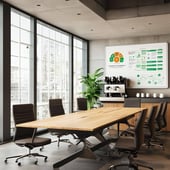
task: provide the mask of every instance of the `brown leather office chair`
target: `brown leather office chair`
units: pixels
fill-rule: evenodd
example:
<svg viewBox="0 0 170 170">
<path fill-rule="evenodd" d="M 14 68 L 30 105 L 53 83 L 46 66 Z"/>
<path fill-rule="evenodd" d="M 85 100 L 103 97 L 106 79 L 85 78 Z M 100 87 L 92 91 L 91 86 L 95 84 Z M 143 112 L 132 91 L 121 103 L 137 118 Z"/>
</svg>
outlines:
<svg viewBox="0 0 170 170">
<path fill-rule="evenodd" d="M 32 128 L 28 128 L 16 127 L 15 125 L 15 133 L 14 140 L 15 144 L 21 147 L 25 147 L 29 149 L 29 154 L 11 156 L 6 158 L 5 161 L 7 164 L 7 160 L 13 158 L 17 158 L 16 160 L 16 164 L 17 162 L 20 167 L 21 163 L 22 162 L 19 162 L 20 159 L 26 157 L 32 156 L 37 157 L 44 157 L 44 161 L 48 160 L 47 159 L 47 156 L 39 154 L 40 153 L 32 153 L 31 150 L 37 147 L 41 147 L 43 146 L 51 143 L 51 139 L 42 137 L 37 137 L 36 134 L 36 129 Z M 33 104 L 21 104 L 17 105 L 13 105 L 13 112 L 15 124 L 23 123 L 36 120 L 35 119 L 35 116 L 34 111 Z M 38 159 L 36 159 L 35 164 L 39 163 L 38 162 Z"/>
<path fill-rule="evenodd" d="M 62 99 L 58 98 L 56 99 L 49 99 L 49 107 L 50 115 L 51 117 L 55 116 L 64 115 L 65 113 L 62 101 Z M 71 143 L 69 139 L 61 139 L 62 136 L 68 135 L 68 133 L 66 132 L 61 132 L 54 129 L 49 129 L 49 130 L 52 135 L 56 135 L 58 139 L 57 141 L 58 143 L 58 147 L 61 141 L 62 142 Z M 55 142 L 54 140 L 53 142 Z"/>
<path fill-rule="evenodd" d="M 78 111 L 85 110 L 87 110 L 87 99 L 82 97 L 78 98 L 77 99 L 77 103 Z"/>
<path fill-rule="evenodd" d="M 125 98 L 124 101 L 124 107 L 141 107 L 141 99 L 139 98 Z M 118 133 L 119 135 L 120 124 L 126 124 L 129 128 L 131 124 L 128 122 L 128 119 L 132 118 L 131 116 L 130 118 L 126 118 L 119 121 L 117 125 L 118 125 L 117 128 Z"/>
<path fill-rule="evenodd" d="M 161 116 L 161 125 L 162 129 L 166 127 L 167 125 L 166 117 L 167 107 L 167 102 L 164 102 L 163 104 L 163 108 Z"/>
<path fill-rule="evenodd" d="M 159 113 L 159 111 L 161 106 L 160 104 L 159 110 L 157 105 L 153 106 L 152 106 L 150 110 L 149 115 L 144 124 L 144 141 L 145 145 L 149 148 L 152 146 L 158 146 L 162 148 L 163 150 L 164 148 L 164 146 L 162 142 L 159 138 L 156 137 L 155 123 L 155 119 L 157 114 L 157 109 Z M 134 128 L 135 127 L 131 126 L 126 130 L 125 130 L 120 134 L 123 135 L 132 135 L 133 137 L 134 133 Z"/>
<path fill-rule="evenodd" d="M 121 152 L 128 153 L 128 157 L 129 161 L 128 163 L 122 163 L 110 166 L 109 170 L 113 170 L 120 169 L 120 167 L 128 168 L 132 168 L 133 169 L 138 170 L 138 167 L 144 167 L 152 170 L 153 168 L 149 166 L 145 165 L 147 164 L 142 164 L 134 160 L 133 157 L 136 157 L 139 150 L 141 146 L 144 142 L 144 132 L 143 128 L 146 115 L 147 111 L 147 109 L 145 109 L 139 113 L 139 117 L 137 119 L 136 124 L 134 130 L 134 136 L 120 136 L 117 141 L 115 145 L 115 149 L 119 151 L 117 152 Z"/>
<path fill-rule="evenodd" d="M 156 117 L 156 126 L 157 124 L 156 128 L 157 127 L 156 129 L 159 133 L 162 129 L 163 131 L 163 127 L 164 129 L 167 125 L 166 118 L 167 104 L 167 102 L 163 102 L 161 103 L 160 104 L 161 110 L 159 111 Z"/>
<path fill-rule="evenodd" d="M 162 101 L 159 105 L 159 106 L 155 119 L 155 127 L 156 131 L 160 131 L 161 129 L 161 120 L 160 122 L 161 118 L 161 113 L 162 115 L 163 107 L 164 103 Z"/>
<path fill-rule="evenodd" d="M 150 110 L 149 116 L 147 120 L 147 122 L 145 122 L 144 127 L 144 135 L 145 143 L 148 147 L 149 149 L 152 146 L 158 146 L 162 148 L 164 148 L 163 144 L 160 139 L 156 138 L 156 136 L 155 131 L 156 133 L 155 126 L 155 120 L 157 112 L 157 109 L 159 112 L 158 107 L 157 105 L 154 106 L 152 106 L 152 108 Z"/>
</svg>

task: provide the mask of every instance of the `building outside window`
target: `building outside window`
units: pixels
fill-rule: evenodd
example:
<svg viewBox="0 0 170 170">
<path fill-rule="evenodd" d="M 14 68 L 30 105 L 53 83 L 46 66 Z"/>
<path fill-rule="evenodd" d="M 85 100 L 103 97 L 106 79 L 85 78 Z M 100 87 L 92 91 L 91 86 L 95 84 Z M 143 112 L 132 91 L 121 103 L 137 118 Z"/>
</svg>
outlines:
<svg viewBox="0 0 170 170">
<path fill-rule="evenodd" d="M 28 16 L 16 10 L 12 9 L 11 12 L 11 128 L 13 129 L 14 125 L 13 121 L 12 106 L 13 104 L 28 103 L 33 103 L 33 49 L 32 38 L 33 34 L 32 29 L 32 25 L 31 18 Z"/>
<path fill-rule="evenodd" d="M 59 30 L 43 23 L 39 22 L 38 21 L 37 28 L 37 118 L 40 119 L 49 116 L 49 105 L 48 103 L 50 98 L 60 98 L 62 99 L 65 111 L 67 114 L 70 110 L 70 106 L 71 82 L 70 76 L 71 78 L 71 73 L 70 68 L 71 64 L 70 57 L 70 38 L 69 34 L 62 32 Z"/>
<path fill-rule="evenodd" d="M 85 75 L 87 72 L 87 41 L 83 40 L 82 39 L 60 30 L 45 23 L 41 21 L 36 21 L 34 24 L 37 24 L 37 32 L 33 32 L 33 22 L 33 18 L 11 7 L 11 134 L 13 134 L 14 122 L 13 120 L 12 107 L 15 104 L 32 103 L 36 105 L 36 111 L 37 119 L 41 119 L 49 117 L 49 102 L 48 104 L 50 98 L 62 98 L 64 107 L 66 113 L 72 112 L 72 105 L 74 110 L 78 109 L 77 108 L 77 97 L 81 96 L 82 86 L 80 79 L 81 75 Z M 37 42 L 36 49 L 37 56 L 34 56 L 34 49 L 33 38 L 35 35 L 37 38 Z M 34 57 L 36 57 L 37 70 L 34 69 Z M 34 75 L 37 74 L 37 78 L 34 83 Z M 35 96 L 34 91 L 35 91 L 37 97 L 35 102 L 34 100 Z M 37 87 L 34 89 L 34 85 Z"/>
<path fill-rule="evenodd" d="M 73 58 L 74 62 L 73 68 L 73 75 L 74 83 L 73 87 L 74 93 L 73 97 L 74 99 L 74 111 L 78 110 L 77 109 L 77 98 L 82 96 L 81 92 L 83 91 L 83 86 L 81 82 L 80 84 L 80 80 L 81 76 L 86 75 L 87 73 L 87 42 L 79 38 L 75 37 L 74 36 L 73 43 L 74 50 L 73 54 L 74 54 Z"/>
</svg>

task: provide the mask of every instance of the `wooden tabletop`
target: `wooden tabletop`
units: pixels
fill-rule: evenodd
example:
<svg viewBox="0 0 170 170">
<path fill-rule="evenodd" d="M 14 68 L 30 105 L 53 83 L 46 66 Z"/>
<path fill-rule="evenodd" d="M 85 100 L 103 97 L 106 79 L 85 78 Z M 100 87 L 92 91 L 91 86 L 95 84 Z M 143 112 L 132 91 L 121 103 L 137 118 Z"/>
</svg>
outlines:
<svg viewBox="0 0 170 170">
<path fill-rule="evenodd" d="M 95 109 L 67 114 L 59 116 L 52 117 L 25 123 L 19 124 L 17 124 L 17 127 L 21 127 L 38 128 L 42 128 L 53 129 L 64 130 L 83 131 L 87 131 L 91 132 L 101 127 L 109 125 L 116 122 L 121 119 L 135 114 L 144 109 L 142 108 L 137 108 L 119 107 L 104 107 L 96 109 Z"/>
</svg>

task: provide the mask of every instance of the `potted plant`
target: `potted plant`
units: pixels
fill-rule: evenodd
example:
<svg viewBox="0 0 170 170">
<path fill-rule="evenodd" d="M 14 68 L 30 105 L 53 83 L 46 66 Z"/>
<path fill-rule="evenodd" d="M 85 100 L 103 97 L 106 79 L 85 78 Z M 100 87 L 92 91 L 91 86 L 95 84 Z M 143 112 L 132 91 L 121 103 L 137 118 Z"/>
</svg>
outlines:
<svg viewBox="0 0 170 170">
<path fill-rule="evenodd" d="M 95 72 L 91 74 L 87 74 L 87 76 L 82 76 L 80 80 L 81 80 L 81 83 L 83 83 L 85 88 L 86 89 L 82 92 L 83 96 L 87 99 L 87 105 L 88 109 L 91 109 L 97 101 L 100 95 L 101 88 L 103 83 L 103 80 L 101 80 L 101 76 L 102 77 L 104 73 L 103 68 L 100 68 L 95 71 Z"/>
</svg>

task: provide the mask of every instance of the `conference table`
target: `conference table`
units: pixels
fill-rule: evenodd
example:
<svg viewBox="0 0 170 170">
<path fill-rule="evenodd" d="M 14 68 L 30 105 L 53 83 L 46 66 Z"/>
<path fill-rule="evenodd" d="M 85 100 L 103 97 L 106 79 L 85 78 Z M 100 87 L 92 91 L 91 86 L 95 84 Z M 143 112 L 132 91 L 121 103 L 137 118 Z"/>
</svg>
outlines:
<svg viewBox="0 0 170 170">
<path fill-rule="evenodd" d="M 81 142 L 83 142 L 84 146 L 82 149 L 55 163 L 53 165 L 54 168 L 58 168 L 68 162 L 76 158 L 81 156 L 89 158 L 94 158 L 94 156 L 93 152 L 101 147 L 110 143 L 110 142 L 114 142 L 110 139 L 107 140 L 103 135 L 103 130 L 108 127 L 116 123 L 120 120 L 126 118 L 131 117 L 136 114 L 142 111 L 145 108 L 136 108 L 130 107 L 132 108 L 124 107 L 102 107 L 100 108 L 96 108 L 89 110 L 76 112 L 58 116 L 33 121 L 19 124 L 15 125 L 18 127 L 35 128 L 40 128 L 55 129 L 59 131 L 66 132 L 71 134 L 75 134 Z M 86 139 L 91 136 L 95 136 L 98 140 L 99 138 L 100 143 L 92 147 L 89 147 L 86 142 Z"/>
</svg>

